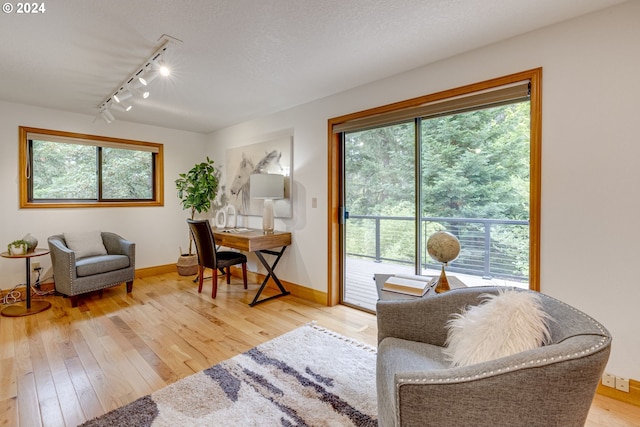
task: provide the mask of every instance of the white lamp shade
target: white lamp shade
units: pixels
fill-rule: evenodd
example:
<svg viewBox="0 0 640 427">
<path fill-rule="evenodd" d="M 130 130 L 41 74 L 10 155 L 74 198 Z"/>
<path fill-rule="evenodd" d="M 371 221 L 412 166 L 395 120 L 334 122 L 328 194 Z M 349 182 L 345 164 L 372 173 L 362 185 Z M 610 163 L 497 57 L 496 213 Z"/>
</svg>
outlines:
<svg viewBox="0 0 640 427">
<path fill-rule="evenodd" d="M 279 174 L 252 174 L 250 177 L 250 193 L 252 198 L 261 199 L 280 199 L 284 197 L 284 176 Z"/>
<path fill-rule="evenodd" d="M 263 214 L 263 233 L 268 234 L 274 232 L 274 199 L 280 199 L 284 197 L 284 176 L 277 174 L 252 174 L 250 177 L 250 189 L 251 197 L 257 199 L 264 199 Z"/>
</svg>

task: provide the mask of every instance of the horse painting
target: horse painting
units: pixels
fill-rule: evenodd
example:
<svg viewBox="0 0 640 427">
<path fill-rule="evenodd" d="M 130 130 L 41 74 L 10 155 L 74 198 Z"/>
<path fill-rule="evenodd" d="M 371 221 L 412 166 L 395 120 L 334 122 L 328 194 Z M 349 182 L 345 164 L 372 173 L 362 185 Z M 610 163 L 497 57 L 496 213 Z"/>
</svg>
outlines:
<svg viewBox="0 0 640 427">
<path fill-rule="evenodd" d="M 282 172 L 283 168 L 280 164 L 282 153 L 277 150 L 273 150 L 270 152 L 265 152 L 265 156 L 255 165 L 251 159 L 250 160 L 243 151 L 241 160 L 230 188 L 230 193 L 242 202 L 239 205 L 239 213 L 244 214 L 249 214 L 250 208 L 250 183 L 249 179 L 251 174 L 258 173 Z"/>
</svg>

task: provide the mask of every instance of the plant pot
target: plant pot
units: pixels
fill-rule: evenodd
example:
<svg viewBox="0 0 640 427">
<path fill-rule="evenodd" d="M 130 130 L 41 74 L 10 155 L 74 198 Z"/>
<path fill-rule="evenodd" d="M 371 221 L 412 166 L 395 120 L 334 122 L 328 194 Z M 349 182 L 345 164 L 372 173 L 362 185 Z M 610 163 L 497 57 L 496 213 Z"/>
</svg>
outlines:
<svg viewBox="0 0 640 427">
<path fill-rule="evenodd" d="M 178 274 L 182 276 L 189 276 L 194 275 L 198 273 L 198 260 L 197 255 L 182 254 L 179 257 L 176 265 Z"/>
<path fill-rule="evenodd" d="M 21 255 L 25 254 L 26 251 L 24 247 L 22 246 L 12 246 L 14 245 L 10 246 L 9 251 L 10 255 Z"/>
</svg>

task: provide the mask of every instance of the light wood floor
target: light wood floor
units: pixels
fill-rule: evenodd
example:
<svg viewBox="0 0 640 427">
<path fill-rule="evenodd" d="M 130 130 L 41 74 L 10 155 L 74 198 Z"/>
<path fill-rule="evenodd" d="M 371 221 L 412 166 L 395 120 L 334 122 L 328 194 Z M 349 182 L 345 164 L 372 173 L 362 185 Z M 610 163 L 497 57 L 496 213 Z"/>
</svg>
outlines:
<svg viewBox="0 0 640 427">
<path fill-rule="evenodd" d="M 210 298 L 210 280 L 206 283 L 202 294 L 197 293 L 196 285 L 188 278 L 168 274 L 135 281 L 133 292 L 127 295 L 122 285 L 82 299 L 78 308 L 71 308 L 69 299 L 53 296 L 44 297 L 53 304 L 51 309 L 36 315 L 19 318 L 0 317 L 0 426 L 74 426 L 134 400 L 311 321 L 371 345 L 376 343 L 376 316 L 342 306 L 326 307 L 291 296 L 275 299 L 252 308 L 248 306 L 258 285 L 250 285 L 247 292 L 236 281 L 228 288 L 222 279 L 216 300 Z M 640 426 L 640 408 L 597 395 L 586 425 L 591 427 Z"/>
</svg>

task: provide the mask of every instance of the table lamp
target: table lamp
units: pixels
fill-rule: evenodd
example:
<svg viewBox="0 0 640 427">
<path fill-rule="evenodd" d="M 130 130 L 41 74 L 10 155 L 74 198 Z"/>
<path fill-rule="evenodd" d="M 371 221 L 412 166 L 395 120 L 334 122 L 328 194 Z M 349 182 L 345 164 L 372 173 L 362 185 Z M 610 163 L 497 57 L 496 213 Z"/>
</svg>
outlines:
<svg viewBox="0 0 640 427">
<path fill-rule="evenodd" d="M 263 216 L 263 234 L 271 234 L 274 230 L 274 208 L 273 199 L 282 199 L 284 196 L 284 176 L 279 174 L 252 174 L 250 177 L 250 192 L 252 199 L 264 199 Z"/>
</svg>

